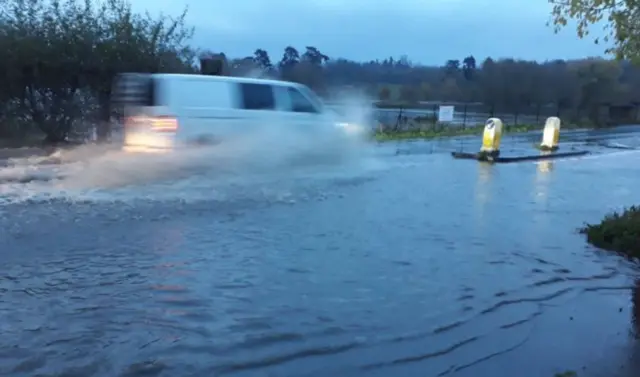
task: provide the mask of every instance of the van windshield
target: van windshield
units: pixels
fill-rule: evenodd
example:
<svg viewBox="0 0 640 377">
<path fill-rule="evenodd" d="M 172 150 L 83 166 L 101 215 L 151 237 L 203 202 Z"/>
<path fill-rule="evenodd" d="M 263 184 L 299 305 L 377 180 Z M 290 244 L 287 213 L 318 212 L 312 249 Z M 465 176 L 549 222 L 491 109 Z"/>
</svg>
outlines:
<svg viewBox="0 0 640 377">
<path fill-rule="evenodd" d="M 312 90 L 305 86 L 301 86 L 297 88 L 302 92 L 318 111 L 319 112 L 324 112 L 325 108 L 323 103 L 320 99 Z"/>
</svg>

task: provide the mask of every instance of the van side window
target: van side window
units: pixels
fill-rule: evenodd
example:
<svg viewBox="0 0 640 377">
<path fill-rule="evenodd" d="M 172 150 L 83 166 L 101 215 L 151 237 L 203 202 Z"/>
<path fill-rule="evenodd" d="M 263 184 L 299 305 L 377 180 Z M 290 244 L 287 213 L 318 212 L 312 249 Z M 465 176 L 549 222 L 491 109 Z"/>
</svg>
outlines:
<svg viewBox="0 0 640 377">
<path fill-rule="evenodd" d="M 306 113 L 317 113 L 319 112 L 313 104 L 299 91 L 295 88 L 289 88 L 287 89 L 291 102 L 291 111 L 295 112 Z"/>
<path fill-rule="evenodd" d="M 271 85 L 261 84 L 240 83 L 240 87 L 242 102 L 242 108 L 249 110 L 275 110 L 275 98 L 273 88 Z"/>
</svg>

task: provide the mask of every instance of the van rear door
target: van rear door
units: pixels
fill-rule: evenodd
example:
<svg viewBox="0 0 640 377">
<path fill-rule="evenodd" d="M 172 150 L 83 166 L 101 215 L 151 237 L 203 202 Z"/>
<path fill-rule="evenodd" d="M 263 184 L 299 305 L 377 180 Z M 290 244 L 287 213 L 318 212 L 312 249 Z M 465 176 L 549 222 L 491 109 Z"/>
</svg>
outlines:
<svg viewBox="0 0 640 377">
<path fill-rule="evenodd" d="M 173 146 L 173 141 L 179 127 L 178 119 L 169 107 L 165 106 L 166 96 L 165 83 L 152 74 L 125 73 L 118 76 L 115 81 L 112 90 L 111 102 L 116 118 L 113 124 L 115 130 L 114 135 L 126 146 L 132 144 L 144 144 L 145 147 L 166 149 Z"/>
<path fill-rule="evenodd" d="M 112 130 L 120 134 L 124 133 L 124 129 L 128 123 L 133 123 L 134 126 L 138 126 L 137 118 L 152 116 L 159 112 L 166 112 L 166 109 L 161 109 L 160 93 L 158 80 L 154 79 L 153 75 L 142 73 L 125 73 L 117 76 L 113 84 L 111 94 L 111 108 L 113 117 Z"/>
<path fill-rule="evenodd" d="M 117 76 L 113 84 L 111 94 L 111 107 L 118 120 L 122 121 L 126 115 L 133 115 L 140 107 L 150 107 L 157 106 L 156 95 L 157 95 L 156 82 L 150 74 L 125 73 Z"/>
</svg>

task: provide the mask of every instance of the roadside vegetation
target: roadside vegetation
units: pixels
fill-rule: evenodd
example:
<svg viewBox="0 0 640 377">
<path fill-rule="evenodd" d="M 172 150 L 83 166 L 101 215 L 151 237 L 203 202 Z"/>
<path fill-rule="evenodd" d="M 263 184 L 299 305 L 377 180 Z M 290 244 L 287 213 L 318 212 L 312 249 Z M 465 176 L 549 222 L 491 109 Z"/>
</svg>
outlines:
<svg viewBox="0 0 640 377">
<path fill-rule="evenodd" d="M 578 375 L 576 372 L 572 371 L 565 371 L 567 372 L 557 373 L 556 373 L 554 377 L 577 377 Z"/>
<path fill-rule="evenodd" d="M 580 231 L 585 234 L 589 243 L 599 248 L 619 253 L 631 257 L 636 258 L 640 257 L 640 207 L 636 206 L 632 206 L 619 212 L 614 212 L 606 215 L 600 223 L 585 225 Z"/>
<path fill-rule="evenodd" d="M 480 124 L 473 126 L 442 125 L 429 123 L 416 126 L 415 128 L 405 129 L 397 129 L 381 127 L 377 128 L 374 134 L 374 138 L 378 141 L 393 141 L 415 139 L 431 139 L 445 137 L 449 137 L 473 135 L 482 135 L 484 128 L 484 124 Z M 523 124 L 521 125 L 504 125 L 503 131 L 503 135 L 532 132 L 538 132 L 542 133 L 544 126 L 543 124 Z M 589 126 L 567 125 L 562 129 L 578 129 L 589 128 Z"/>
<path fill-rule="evenodd" d="M 112 80 L 118 72 L 200 72 L 199 58 L 208 52 L 192 48 L 191 40 L 194 30 L 185 23 L 185 12 L 172 16 L 156 16 L 134 12 L 128 0 L 5 0 L 0 4 L 0 139 L 13 140 L 3 145 L 32 144 L 34 137 L 55 143 L 86 139 L 95 129 L 99 139 L 108 139 L 112 110 L 109 104 Z M 478 62 L 473 55 L 452 57 L 439 66 L 427 66 L 414 63 L 406 56 L 362 62 L 328 56 L 315 46 L 287 47 L 273 61 L 267 51 L 257 46 L 245 56 L 227 58 L 222 52 L 214 54 L 227 60 L 226 73 L 233 75 L 254 75 L 279 78 L 304 83 L 329 100 L 354 95 L 372 98 L 377 109 L 418 108 L 432 111 L 440 104 L 455 104 L 456 117 L 472 113 L 463 130 L 425 129 L 426 125 L 416 130 L 384 131 L 380 138 L 435 137 L 480 132 L 470 127 L 493 115 L 501 117 L 505 123 L 526 126 L 549 116 L 559 116 L 565 124 L 590 122 L 603 126 L 635 120 L 639 103 L 634 102 L 640 97 L 640 70 L 625 62 L 597 59 L 540 62 L 489 58 Z"/>
<path fill-rule="evenodd" d="M 484 129 L 484 125 L 462 127 L 454 126 L 427 126 L 422 128 L 409 130 L 401 130 L 395 131 L 391 129 L 386 131 L 378 129 L 375 133 L 375 140 L 380 141 L 407 140 L 410 139 L 430 139 L 443 137 L 447 137 L 471 135 L 481 135 Z M 538 130 L 543 127 L 536 125 L 517 125 L 519 126 L 505 127 L 502 133 L 520 133 Z"/>
<path fill-rule="evenodd" d="M 5 0 L 0 5 L 0 126 L 0 139 L 32 139 L 34 134 L 41 134 L 47 143 L 66 142 L 70 136 L 80 136 L 90 129 L 89 125 L 96 127 L 101 137 L 106 135 L 110 115 L 109 101 L 113 79 L 118 72 L 128 71 L 133 72 L 156 71 L 188 72 L 192 68 L 185 62 L 193 60 L 194 52 L 186 45 L 193 31 L 184 24 L 184 13 L 175 17 L 153 17 L 148 14 L 135 14 L 126 0 L 85 1 L 65 0 Z"/>
</svg>

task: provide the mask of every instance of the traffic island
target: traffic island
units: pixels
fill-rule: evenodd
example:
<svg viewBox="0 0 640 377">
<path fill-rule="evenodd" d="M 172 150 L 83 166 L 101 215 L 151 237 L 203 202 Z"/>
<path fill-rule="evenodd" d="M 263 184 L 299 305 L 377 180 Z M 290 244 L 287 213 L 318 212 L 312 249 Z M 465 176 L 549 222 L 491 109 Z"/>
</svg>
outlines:
<svg viewBox="0 0 640 377">
<path fill-rule="evenodd" d="M 483 162 L 498 163 L 509 163 L 529 161 L 539 161 L 582 156 L 589 154 L 589 151 L 573 151 L 575 152 L 552 153 L 536 155 L 502 157 L 480 152 L 478 153 L 456 152 L 451 152 L 452 157 L 459 159 L 470 159 Z"/>
<path fill-rule="evenodd" d="M 542 153 L 534 155 L 504 157 L 500 155 L 500 145 L 502 137 L 503 127 L 502 121 L 498 118 L 491 118 L 487 120 L 484 131 L 480 151 L 476 153 L 460 152 L 452 152 L 451 156 L 457 159 L 470 159 L 483 162 L 498 163 L 510 163 L 528 161 L 541 161 L 561 158 L 576 157 L 587 155 L 589 151 L 575 151 L 560 153 L 555 153 L 559 148 L 559 141 L 560 119 L 556 117 L 549 117 L 545 125 L 542 142 L 538 148 Z"/>
<path fill-rule="evenodd" d="M 537 149 L 541 151 L 548 152 L 554 152 L 558 150 L 559 148 L 558 146 L 554 146 L 540 145 L 541 146 L 537 146 Z"/>
</svg>

